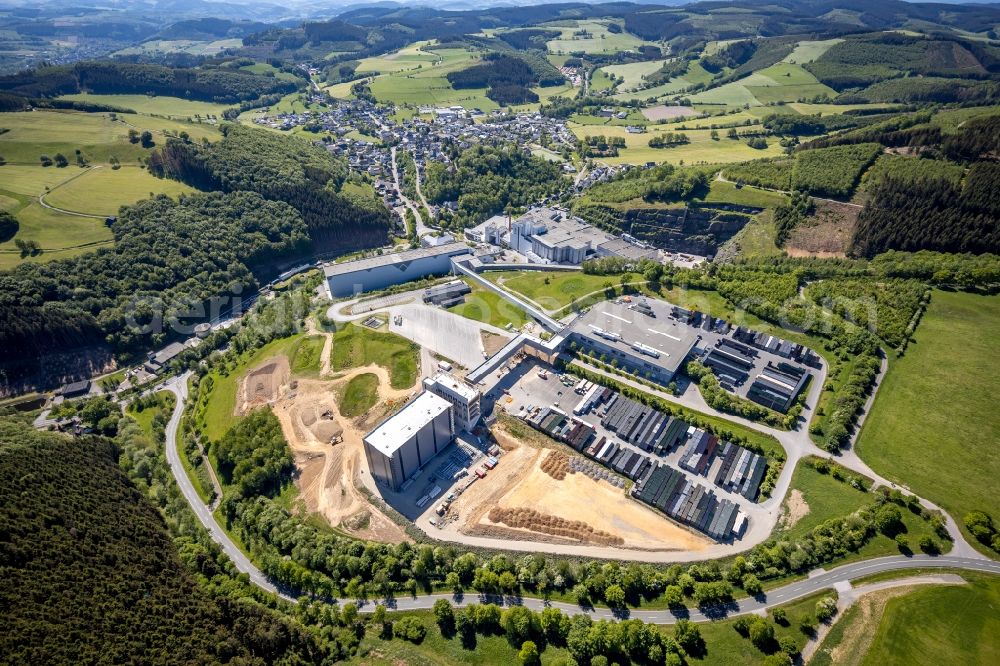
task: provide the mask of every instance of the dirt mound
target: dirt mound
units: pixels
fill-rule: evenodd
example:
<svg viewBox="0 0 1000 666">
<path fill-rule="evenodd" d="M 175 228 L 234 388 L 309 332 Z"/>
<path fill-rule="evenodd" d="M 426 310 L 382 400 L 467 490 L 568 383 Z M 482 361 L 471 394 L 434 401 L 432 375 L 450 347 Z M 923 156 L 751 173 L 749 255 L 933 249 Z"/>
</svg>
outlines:
<svg viewBox="0 0 1000 666">
<path fill-rule="evenodd" d="M 279 356 L 248 372 L 244 379 L 241 392 L 241 414 L 255 407 L 272 403 L 280 397 L 281 388 L 289 383 L 289 364 L 287 358 L 283 356 Z"/>
<path fill-rule="evenodd" d="M 341 436 L 343 432 L 343 428 L 335 420 L 329 419 L 325 419 L 315 423 L 310 429 L 316 438 L 322 442 L 328 442 L 337 437 Z"/>
<path fill-rule="evenodd" d="M 556 480 L 563 480 L 568 473 L 574 473 L 569 468 L 569 456 L 563 452 L 554 450 L 549 452 L 541 464 L 541 470 Z"/>
<path fill-rule="evenodd" d="M 301 410 L 300 415 L 300 419 L 305 426 L 308 427 L 312 426 L 316 421 L 316 415 L 315 410 L 311 407 L 306 407 Z"/>
<path fill-rule="evenodd" d="M 532 509 L 495 507 L 488 513 L 488 518 L 491 522 L 504 524 L 516 528 L 572 539 L 580 542 L 610 546 L 624 545 L 624 540 L 620 537 L 595 529 L 582 521 L 566 519 L 548 514 L 544 514 Z"/>
</svg>

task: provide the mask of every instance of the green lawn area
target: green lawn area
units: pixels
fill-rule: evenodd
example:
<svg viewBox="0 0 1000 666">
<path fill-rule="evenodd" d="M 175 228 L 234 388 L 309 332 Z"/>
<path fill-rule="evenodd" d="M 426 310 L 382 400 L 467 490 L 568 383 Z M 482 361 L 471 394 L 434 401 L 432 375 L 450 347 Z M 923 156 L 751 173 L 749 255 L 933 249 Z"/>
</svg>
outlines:
<svg viewBox="0 0 1000 666">
<path fill-rule="evenodd" d="M 130 109 L 138 113 L 165 116 L 172 118 L 184 119 L 193 118 L 198 115 L 203 116 L 217 116 L 221 118 L 223 111 L 234 106 L 207 102 L 186 100 L 182 98 L 165 96 L 150 96 L 138 94 L 100 94 L 81 93 L 61 96 L 62 99 L 117 106 Z"/>
<path fill-rule="evenodd" d="M 764 105 L 774 102 L 794 102 L 800 99 L 826 94 L 832 97 L 836 94 L 833 90 L 821 83 L 810 73 L 797 64 L 789 62 L 781 62 L 753 73 L 746 77 L 696 94 L 690 97 L 692 102 L 702 104 L 714 104 L 730 106 L 740 106 L 747 104 L 754 106 Z"/>
<path fill-rule="evenodd" d="M 830 473 L 822 474 L 811 466 L 800 462 L 794 471 L 791 486 L 791 490 L 801 492 L 801 498 L 808 507 L 808 512 L 787 529 L 780 527 L 775 531 L 779 534 L 794 539 L 800 537 L 813 528 L 832 518 L 845 516 L 873 502 L 875 498 L 872 494 L 856 489 L 847 483 L 835 479 Z M 786 508 L 790 501 L 786 498 Z"/>
<path fill-rule="evenodd" d="M 621 284 L 621 276 L 588 275 L 581 272 L 557 272 L 553 273 L 509 271 L 497 271 L 484 274 L 489 280 L 524 296 L 547 310 L 557 310 L 590 293 L 604 289 L 607 284 L 617 285 Z M 643 279 L 637 274 L 626 274 L 629 281 Z"/>
<path fill-rule="evenodd" d="M 364 373 L 354 377 L 348 381 L 339 404 L 340 413 L 345 417 L 352 418 L 361 416 L 378 402 L 378 391 L 379 381 L 377 376 L 372 373 Z"/>
<path fill-rule="evenodd" d="M 959 664 L 990 664 L 1000 662 L 1000 645 L 996 638 L 1000 633 L 1000 615 L 996 611 L 1000 603 L 1000 577 L 970 572 L 956 572 L 968 581 L 966 585 L 930 586 L 915 587 L 904 595 L 887 600 L 882 616 L 874 618 L 865 615 L 857 605 L 849 609 L 835 625 L 816 653 L 811 663 L 820 666 L 832 665 L 831 652 L 841 645 L 845 637 L 865 633 L 873 637 L 867 654 L 843 654 L 840 663 L 850 665 Z"/>
<path fill-rule="evenodd" d="M 290 366 L 291 372 L 296 375 L 318 375 L 320 370 L 320 361 L 326 338 L 320 335 L 311 335 L 303 338 L 295 349 L 291 359 Z"/>
<path fill-rule="evenodd" d="M 993 404 L 1000 389 L 1000 376 L 996 371 L 996 351 L 1000 342 L 1000 297 L 936 291 L 904 357 L 893 361 L 857 443 L 858 453 L 878 472 L 910 487 L 912 491 L 941 505 L 962 525 L 962 517 L 971 510 L 981 510 L 1000 520 L 1000 496 L 995 491 L 1000 472 L 1000 458 L 996 454 L 996 445 L 1000 440 L 1000 417 Z"/>
<path fill-rule="evenodd" d="M 783 251 L 775 245 L 776 230 L 773 221 L 773 211 L 765 211 L 751 219 L 738 234 L 734 237 L 733 241 L 738 249 L 739 256 L 744 257 L 783 256 Z"/>
<path fill-rule="evenodd" d="M 611 88 L 614 83 L 602 69 L 597 69 L 591 74 L 590 85 L 590 90 L 593 92 L 597 92 Z"/>
<path fill-rule="evenodd" d="M 967 586 L 932 587 L 917 590 L 903 597 L 890 600 L 872 646 L 863 663 L 883 665 L 890 664 L 939 663 L 983 664 L 1000 663 L 1000 612 L 1000 577 L 983 575 L 967 574 L 971 584 Z"/>
<path fill-rule="evenodd" d="M 466 295 L 464 303 L 459 304 L 449 307 L 448 310 L 470 319 L 488 324 L 504 329 L 509 322 L 515 328 L 521 328 L 529 319 L 528 315 L 520 308 L 513 305 L 493 292 L 478 286 L 473 286 L 472 292 Z"/>
<path fill-rule="evenodd" d="M 175 198 L 179 195 L 193 193 L 197 190 L 176 180 L 154 177 L 146 169 L 136 166 L 123 166 L 117 170 L 106 167 L 92 169 L 82 173 L 75 169 L 76 177 L 55 189 L 44 198 L 50 205 L 70 211 L 107 216 L 117 214 L 120 207 L 160 194 L 165 194 Z"/>
<path fill-rule="evenodd" d="M 331 366 L 333 370 L 338 371 L 375 364 L 386 368 L 390 376 L 390 386 L 395 389 L 404 389 L 413 386 L 417 379 L 419 363 L 419 346 L 394 333 L 375 331 L 363 326 L 349 323 L 337 331 L 334 338 L 331 353 Z"/>
</svg>

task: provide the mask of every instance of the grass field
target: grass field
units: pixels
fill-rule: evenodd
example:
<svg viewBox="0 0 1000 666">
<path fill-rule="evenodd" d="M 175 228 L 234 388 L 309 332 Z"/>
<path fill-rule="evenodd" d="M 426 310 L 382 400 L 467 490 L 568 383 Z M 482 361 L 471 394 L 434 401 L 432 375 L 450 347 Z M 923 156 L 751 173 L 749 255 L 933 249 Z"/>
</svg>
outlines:
<svg viewBox="0 0 1000 666">
<path fill-rule="evenodd" d="M 100 104 L 107 104 L 131 109 L 138 113 L 150 115 L 164 116 L 177 119 L 195 118 L 198 114 L 202 117 L 213 116 L 221 117 L 224 110 L 233 106 L 208 102 L 186 100 L 182 98 L 163 96 L 152 96 L 132 94 L 109 94 L 105 95 L 85 93 L 66 95 L 58 98 Z"/>
<path fill-rule="evenodd" d="M 962 517 L 971 510 L 981 510 L 1000 520 L 1000 497 L 996 492 L 996 481 L 1000 476 L 1000 458 L 996 454 L 996 443 L 1000 441 L 1000 416 L 994 406 L 1000 383 L 995 367 L 996 350 L 1000 342 L 1000 297 L 936 291 L 905 356 L 893 362 L 860 435 L 857 446 L 858 452 L 876 471 L 911 488 L 916 493 L 942 505 L 962 526 Z M 967 533 L 970 542 L 978 543 Z"/>
<path fill-rule="evenodd" d="M 594 136 L 622 136 L 625 140 L 626 146 L 617 157 L 595 158 L 599 162 L 610 164 L 643 164 L 649 162 L 691 165 L 736 162 L 783 154 L 783 150 L 776 140 L 770 140 L 766 149 L 759 150 L 751 148 L 742 140 L 733 140 L 725 136 L 725 131 L 719 131 L 719 140 L 711 139 L 711 129 L 680 130 L 677 125 L 650 125 L 646 134 L 630 134 L 622 126 L 598 125 L 587 125 L 571 122 L 567 124 L 577 137 Z M 649 148 L 648 141 L 658 133 L 681 131 L 689 137 L 691 143 L 668 148 Z"/>
<path fill-rule="evenodd" d="M 995 638 L 1000 632 L 1000 614 L 994 611 L 1000 606 L 1000 577 L 968 572 L 959 572 L 968 584 L 948 586 L 922 586 L 887 601 L 881 618 L 866 616 L 858 606 L 850 608 L 835 625 L 811 662 L 817 666 L 832 664 L 831 653 L 844 643 L 844 639 L 867 633 L 872 643 L 866 653 L 838 653 L 839 662 L 846 666 L 863 665 L 895 665 L 929 663 L 952 664 L 987 664 L 1000 662 L 1000 649 Z"/>
<path fill-rule="evenodd" d="M 613 87 L 614 83 L 602 69 L 597 69 L 591 74 L 590 81 L 590 92 L 599 92 Z"/>
<path fill-rule="evenodd" d="M 738 249 L 739 257 L 783 256 L 783 251 L 775 244 L 776 232 L 772 211 L 765 211 L 751 219 L 738 233 L 732 240 Z"/>
<path fill-rule="evenodd" d="M 377 376 L 372 373 L 363 373 L 349 380 L 345 388 L 339 404 L 340 413 L 344 416 L 350 418 L 360 417 L 378 402 L 378 391 L 379 381 Z"/>
<path fill-rule="evenodd" d="M 782 62 L 797 64 L 813 62 L 821 56 L 834 45 L 843 41 L 842 39 L 836 38 L 835 39 L 803 41 L 797 43 L 795 48 L 789 55 L 784 58 Z"/>
<path fill-rule="evenodd" d="M 88 175 L 77 167 L 73 166 L 63 168 L 13 165 L 0 166 L 0 207 L 15 214 L 21 226 L 15 238 L 0 244 L 0 270 L 11 268 L 25 261 L 42 262 L 71 257 L 112 242 L 112 234 L 102 219 L 69 215 L 43 207 L 37 202 L 37 197 L 45 193 L 47 188 L 55 188 L 77 176 Z M 15 244 L 16 239 L 37 241 L 44 252 L 36 256 L 22 258 Z"/>
<path fill-rule="evenodd" d="M 606 20 L 583 20 L 576 22 L 576 26 L 559 26 L 542 24 L 538 27 L 545 29 L 561 30 L 561 34 L 559 38 L 546 42 L 549 53 L 559 54 L 576 52 L 593 53 L 613 53 L 621 51 L 635 50 L 640 46 L 648 43 L 624 31 L 616 34 L 608 31 L 607 27 L 610 21 Z M 575 36 L 574 33 L 585 29 L 590 36 Z"/>
<path fill-rule="evenodd" d="M 326 337 L 319 335 L 312 335 L 301 339 L 294 351 L 290 360 L 290 368 L 293 375 L 319 375 L 321 357 Z"/>
<path fill-rule="evenodd" d="M 40 165 L 40 155 L 52 156 L 62 152 L 71 162 L 75 162 L 75 151 L 79 149 L 89 163 L 106 163 L 113 155 L 123 164 L 136 163 L 149 154 L 150 150 L 128 141 L 128 129 L 148 130 L 154 134 L 154 142 L 161 142 L 165 132 L 175 134 L 185 130 L 195 141 L 204 137 L 215 141 L 219 136 L 219 130 L 214 125 L 185 122 L 139 114 L 119 114 L 115 122 L 109 113 L 87 113 L 71 111 L 35 111 L 3 114 L 2 126 L 10 131 L 0 134 L 0 153 L 9 164 L 21 164 Z"/>
<path fill-rule="evenodd" d="M 109 243 L 113 237 L 102 220 L 65 214 L 39 205 L 37 198 L 51 190 L 45 199 L 50 205 L 68 210 L 102 216 L 116 213 L 119 207 L 160 192 L 173 195 L 193 190 L 174 181 L 154 179 L 139 165 L 151 150 L 128 141 L 128 129 L 148 130 L 154 134 L 154 143 L 162 143 L 165 133 L 177 134 L 185 130 L 194 140 L 219 138 L 218 129 L 211 125 L 185 122 L 139 114 L 120 114 L 112 121 L 112 114 L 68 111 L 36 111 L 3 114 L 1 125 L 9 130 L 0 135 L 0 154 L 7 162 L 0 170 L 0 207 L 14 213 L 21 225 L 17 238 L 39 242 L 43 254 L 22 259 L 12 240 L 0 245 L 0 269 L 9 268 L 23 261 L 43 262 L 75 256 Z M 40 155 L 54 156 L 60 153 L 67 157 L 71 165 L 63 168 L 41 166 Z M 104 167 L 86 173 L 76 165 L 77 151 L 89 165 Z M 112 157 L 121 161 L 122 168 L 116 172 L 107 166 Z"/>
<path fill-rule="evenodd" d="M 426 629 L 426 636 L 418 645 L 400 639 L 386 640 L 378 637 L 376 629 L 370 628 L 362 639 L 357 654 L 345 664 L 371 666 L 425 666 L 451 664 L 465 664 L 507 666 L 519 663 L 517 656 L 520 646 L 513 647 L 504 636 L 489 636 L 477 635 L 475 645 L 467 649 L 462 644 L 460 637 L 444 638 L 437 626 L 432 611 L 420 611 L 403 613 L 393 613 L 389 616 L 394 622 L 404 617 L 416 617 Z M 569 652 L 564 648 L 549 646 L 540 653 L 542 666 L 569 658 Z"/>
<path fill-rule="evenodd" d="M 511 304 L 492 291 L 473 285 L 473 291 L 465 296 L 465 302 L 448 308 L 452 312 L 473 320 L 489 324 L 504 329 L 508 323 L 517 329 L 524 325 L 529 319 L 528 315 L 520 308 Z"/>
<path fill-rule="evenodd" d="M 200 398 L 198 412 L 204 411 L 200 414 L 199 425 L 207 438 L 211 441 L 218 441 L 229 428 L 236 423 L 237 418 L 235 414 L 237 393 L 240 381 L 248 370 L 271 358 L 281 355 L 294 358 L 296 350 L 304 337 L 300 335 L 275 340 L 240 357 L 235 366 L 224 375 L 217 370 L 207 375 L 201 380 L 204 382 L 211 378 L 212 390 L 204 393 Z"/>
<path fill-rule="evenodd" d="M 602 67 L 597 70 L 613 76 L 621 80 L 619 89 L 624 91 L 633 89 L 644 81 L 644 77 L 657 71 L 671 59 L 660 59 L 662 60 L 645 61 L 616 65 L 610 65 Z"/>
<path fill-rule="evenodd" d="M 698 61 L 692 61 L 684 75 L 672 78 L 668 82 L 643 90 L 619 93 L 613 96 L 618 101 L 644 100 L 652 97 L 659 98 L 677 93 L 692 85 L 699 83 L 706 83 L 712 78 L 712 74 L 706 71 Z"/>
<path fill-rule="evenodd" d="M 710 186 L 709 191 L 702 200 L 707 203 L 732 203 L 763 208 L 771 208 L 781 205 L 787 201 L 787 196 L 777 193 L 745 186 L 738 189 L 734 183 L 717 180 L 713 180 Z"/>
<path fill-rule="evenodd" d="M 52 190 L 45 198 L 50 205 L 76 212 L 108 216 L 117 214 L 120 207 L 159 194 L 165 194 L 173 197 L 196 192 L 194 188 L 174 180 L 157 178 L 143 168 L 135 166 L 124 166 L 117 170 L 106 167 L 91 169 Z M 79 169 L 73 169 L 79 174 Z"/>
<path fill-rule="evenodd" d="M 790 538 L 799 538 L 811 529 L 830 519 L 847 515 L 874 501 L 874 496 L 835 479 L 829 473 L 822 474 L 810 466 L 800 462 L 795 469 L 790 488 L 799 491 L 809 511 L 793 525 L 785 529 L 778 528 L 779 533 Z"/>
<path fill-rule="evenodd" d="M 214 56 L 227 49 L 236 49 L 242 47 L 242 39 L 238 38 L 210 40 L 149 40 L 137 46 L 126 48 L 113 54 L 123 56 L 140 54 L 145 55 L 155 55 L 175 53 L 185 53 L 198 56 Z"/>
<path fill-rule="evenodd" d="M 336 371 L 365 366 L 373 363 L 385 367 L 390 376 L 390 383 L 393 389 L 404 389 L 413 386 L 417 378 L 419 362 L 418 349 L 416 345 L 396 334 L 374 331 L 359 325 L 348 324 L 335 333 L 331 354 L 331 367 Z"/>
<path fill-rule="evenodd" d="M 747 105 L 758 106 L 776 102 L 794 102 L 800 99 L 826 94 L 832 97 L 836 94 L 832 89 L 822 84 L 811 74 L 799 65 L 787 62 L 782 62 L 756 72 L 739 80 L 689 96 L 692 102 L 698 104 L 709 104 L 733 107 Z"/>
<path fill-rule="evenodd" d="M 550 311 L 563 307 L 592 292 L 603 290 L 607 284 L 618 285 L 621 281 L 621 276 L 588 275 L 579 272 L 549 273 L 506 271 L 497 271 L 484 274 L 489 280 L 522 295 Z M 637 274 L 625 274 L 628 281 L 643 279 Z"/>
</svg>

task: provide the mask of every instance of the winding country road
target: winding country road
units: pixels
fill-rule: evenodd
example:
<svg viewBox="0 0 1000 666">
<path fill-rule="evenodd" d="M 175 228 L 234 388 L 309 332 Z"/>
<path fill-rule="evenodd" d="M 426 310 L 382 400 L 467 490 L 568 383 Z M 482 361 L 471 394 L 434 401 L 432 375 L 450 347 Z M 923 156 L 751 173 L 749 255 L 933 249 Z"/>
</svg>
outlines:
<svg viewBox="0 0 1000 666">
<path fill-rule="evenodd" d="M 805 579 L 789 583 L 756 597 L 746 598 L 708 609 L 616 610 L 527 597 L 480 594 L 476 593 L 425 595 L 365 601 L 359 605 L 363 612 L 372 611 L 377 603 L 384 603 L 388 609 L 400 611 L 430 609 L 438 599 L 446 599 L 460 607 L 475 603 L 495 603 L 502 606 L 522 605 L 535 611 L 550 606 L 571 614 L 586 614 L 598 619 L 617 619 L 634 618 L 657 624 L 671 624 L 682 618 L 703 621 L 766 610 L 826 589 L 849 587 L 851 580 L 888 571 L 947 568 L 1000 574 L 1000 562 L 989 560 L 974 552 L 974 557 L 954 556 L 898 555 L 849 563 L 828 571 L 816 569 Z M 177 398 L 174 410 L 166 428 L 166 456 L 172 473 L 185 498 L 200 521 L 241 573 L 245 573 L 254 585 L 294 603 L 295 597 L 278 589 L 237 546 L 216 521 L 210 509 L 201 500 L 181 461 L 178 446 L 179 427 L 187 396 L 187 382 L 191 375 L 190 371 L 162 383 L 162 389 L 172 392 Z M 351 600 L 329 600 L 344 603 Z"/>
</svg>

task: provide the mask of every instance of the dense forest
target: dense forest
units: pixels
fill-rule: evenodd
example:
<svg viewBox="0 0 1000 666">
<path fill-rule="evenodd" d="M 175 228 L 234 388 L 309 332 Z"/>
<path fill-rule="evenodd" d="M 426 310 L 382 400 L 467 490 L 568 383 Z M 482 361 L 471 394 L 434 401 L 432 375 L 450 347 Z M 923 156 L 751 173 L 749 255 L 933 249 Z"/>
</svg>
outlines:
<svg viewBox="0 0 1000 666">
<path fill-rule="evenodd" d="M 961 187 L 945 177 L 914 180 L 884 176 L 871 192 L 872 198 L 860 215 L 852 243 L 853 252 L 861 256 L 870 257 L 890 249 L 913 251 L 925 249 L 949 252 L 1000 253 L 1000 214 L 995 183 L 1000 182 L 1000 166 L 986 162 L 974 164 Z"/>
<path fill-rule="evenodd" d="M 28 362 L 55 350 L 107 342 L 120 352 L 156 346 L 166 341 L 170 317 L 200 306 L 210 297 L 230 298 L 258 286 L 252 267 L 305 252 L 309 243 L 308 229 L 295 209 L 284 203 L 266 200 L 254 192 L 196 194 L 178 202 L 162 195 L 123 209 L 112 227 L 115 239 L 114 247 L 75 258 L 42 264 L 25 263 L 0 276 L 0 360 L 7 362 Z"/>
<path fill-rule="evenodd" d="M 538 78 L 530 64 L 519 57 L 498 53 L 489 53 L 484 56 L 483 62 L 465 69 L 448 73 L 447 79 L 455 89 L 476 88 L 489 88 L 486 96 L 503 105 L 537 102 L 539 96 L 530 90 L 530 86 L 538 84 Z"/>
<path fill-rule="evenodd" d="M 422 190 L 429 201 L 436 204 L 455 202 L 458 208 L 454 212 L 443 211 L 443 222 L 456 229 L 477 224 L 491 215 L 503 212 L 508 207 L 523 208 L 561 190 L 567 183 L 559 165 L 524 153 L 520 148 L 513 146 L 490 147 L 477 146 L 465 151 L 454 150 L 453 163 L 447 166 L 440 162 L 432 162 L 427 167 Z"/>
<path fill-rule="evenodd" d="M 286 202 L 297 209 L 306 223 L 313 250 L 325 252 L 360 249 L 384 244 L 392 222 L 391 213 L 378 201 L 353 197 L 339 190 L 347 174 L 347 165 L 323 149 L 302 138 L 263 131 L 235 124 L 223 125 L 224 138 L 215 144 L 203 145 L 177 139 L 167 141 L 166 145 L 150 156 L 149 169 L 153 174 L 178 179 L 202 190 L 253 191 L 270 200 Z"/>
<path fill-rule="evenodd" d="M 258 409 L 239 421 L 216 443 L 211 446 L 218 464 L 218 471 L 224 482 L 235 487 L 242 496 L 273 495 L 280 491 L 281 487 L 291 479 L 294 463 L 278 419 L 270 409 Z"/>
<path fill-rule="evenodd" d="M 118 449 L 108 440 L 91 436 L 73 440 L 59 434 L 42 433 L 7 418 L 0 419 L 0 571 L 4 581 L 0 591 L 4 630 L 0 636 L 0 650 L 6 663 L 37 664 L 122 663 L 169 664 L 214 663 L 256 664 L 313 662 L 324 658 L 318 641 L 303 628 L 258 605 L 227 596 L 214 596 L 197 584 L 179 556 L 160 515 L 118 466 Z"/>
<path fill-rule="evenodd" d="M 90 92 L 102 94 L 138 94 L 165 95 L 223 103 L 235 103 L 259 98 L 263 95 L 294 92 L 302 83 L 225 67 L 207 68 L 174 68 L 150 64 L 137 64 L 101 61 L 97 62 L 82 62 L 71 65 L 47 66 L 0 78 L 0 90 L 28 97 L 49 97 L 80 92 Z"/>
</svg>

